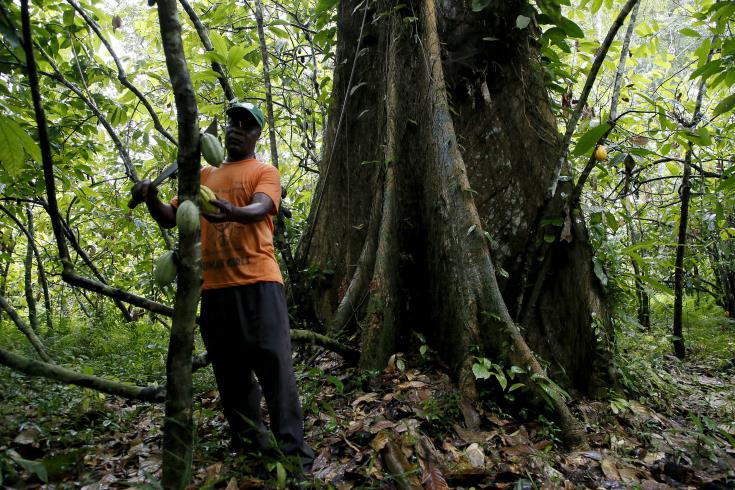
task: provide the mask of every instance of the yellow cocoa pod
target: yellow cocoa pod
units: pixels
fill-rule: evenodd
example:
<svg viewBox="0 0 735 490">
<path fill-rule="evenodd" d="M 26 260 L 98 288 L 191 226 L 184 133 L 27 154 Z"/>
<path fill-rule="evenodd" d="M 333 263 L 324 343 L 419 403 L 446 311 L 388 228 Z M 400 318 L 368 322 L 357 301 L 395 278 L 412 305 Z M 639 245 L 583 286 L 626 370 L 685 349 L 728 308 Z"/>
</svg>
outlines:
<svg viewBox="0 0 735 490">
<path fill-rule="evenodd" d="M 204 185 L 200 185 L 200 194 L 199 194 L 201 206 L 202 211 L 208 213 L 219 213 L 219 208 L 209 202 L 218 198 L 211 189 Z"/>
<path fill-rule="evenodd" d="M 175 278 L 177 274 L 177 268 L 173 251 L 169 251 L 165 253 L 157 260 L 154 273 L 154 278 L 157 284 L 162 287 L 171 283 Z"/>
<path fill-rule="evenodd" d="M 606 160 L 608 155 L 606 147 L 603 145 L 598 145 L 595 150 L 594 155 L 595 159 L 598 161 L 602 161 Z"/>
<path fill-rule="evenodd" d="M 176 212 L 176 222 L 179 229 L 183 234 L 188 235 L 194 234 L 198 231 L 200 224 L 199 210 L 192 200 L 187 200 L 180 204 Z"/>
<path fill-rule="evenodd" d="M 201 153 L 205 160 L 211 165 L 218 168 L 222 163 L 224 159 L 224 149 L 216 136 L 206 132 L 201 134 L 200 141 L 201 149 Z"/>
</svg>

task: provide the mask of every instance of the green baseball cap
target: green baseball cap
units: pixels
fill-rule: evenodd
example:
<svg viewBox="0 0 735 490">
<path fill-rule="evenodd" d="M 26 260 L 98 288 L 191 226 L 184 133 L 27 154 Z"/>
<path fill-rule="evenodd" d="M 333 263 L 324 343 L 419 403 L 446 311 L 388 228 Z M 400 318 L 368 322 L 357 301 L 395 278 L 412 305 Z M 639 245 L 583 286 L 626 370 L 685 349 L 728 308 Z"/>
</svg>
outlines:
<svg viewBox="0 0 735 490">
<path fill-rule="evenodd" d="M 230 101 L 226 110 L 226 115 L 231 116 L 232 114 L 241 110 L 244 110 L 250 113 L 254 118 L 260 127 L 263 128 L 265 121 L 264 116 L 262 112 L 258 107 L 251 103 L 247 102 L 242 102 L 235 100 Z"/>
</svg>

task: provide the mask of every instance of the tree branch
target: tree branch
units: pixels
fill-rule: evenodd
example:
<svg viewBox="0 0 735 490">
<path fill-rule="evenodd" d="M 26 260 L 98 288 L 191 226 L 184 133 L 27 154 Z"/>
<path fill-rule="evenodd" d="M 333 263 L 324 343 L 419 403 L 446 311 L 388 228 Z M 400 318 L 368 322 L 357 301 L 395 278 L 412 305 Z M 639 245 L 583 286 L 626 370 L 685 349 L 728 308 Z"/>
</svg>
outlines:
<svg viewBox="0 0 735 490">
<path fill-rule="evenodd" d="M 597 54 L 588 75 L 574 111 L 570 117 L 562 143 L 562 154 L 558 161 L 554 171 L 551 184 L 547 192 L 547 200 L 554 196 L 562 168 L 566 166 L 571 140 L 594 83 L 604 60 L 617 33 L 631 9 L 636 4 L 638 0 L 628 0 L 611 26 L 604 41 L 598 49 Z"/>
<path fill-rule="evenodd" d="M 154 123 L 154 127 L 167 139 L 175 145 L 178 145 L 177 141 L 166 130 L 162 125 L 155 111 L 145 96 L 134 86 L 129 82 L 125 70 L 111 45 L 102 33 L 100 28 L 94 19 L 90 18 L 81 6 L 74 0 L 66 0 L 74 8 L 97 35 L 115 62 L 118 72 L 118 79 L 123 85 L 134 93 L 147 109 Z"/>
<path fill-rule="evenodd" d="M 24 321 L 20 317 L 15 309 L 9 305 L 6 299 L 3 295 L 0 295 L 0 309 L 4 310 L 10 317 L 22 333 L 26 336 L 33 347 L 41 358 L 42 359 L 47 362 L 53 362 L 50 356 L 46 352 L 44 347 L 40 340 L 30 327 L 26 325 Z"/>
<path fill-rule="evenodd" d="M 196 13 L 187 0 L 179 0 L 179 1 L 195 28 L 203 45 L 208 52 L 214 51 L 214 49 L 209 38 L 208 31 Z M 219 74 L 218 79 L 227 101 L 231 100 L 235 98 L 234 92 L 230 86 L 223 68 L 218 62 L 213 60 L 211 63 L 212 70 Z"/>
<path fill-rule="evenodd" d="M 18 355 L 4 349 L 0 348 L 0 364 L 4 365 L 30 376 L 42 377 L 67 384 L 72 384 L 112 395 L 152 402 L 161 402 L 165 396 L 163 390 L 159 387 L 141 387 L 112 381 L 89 375 L 81 374 L 60 366 L 38 361 Z"/>
</svg>

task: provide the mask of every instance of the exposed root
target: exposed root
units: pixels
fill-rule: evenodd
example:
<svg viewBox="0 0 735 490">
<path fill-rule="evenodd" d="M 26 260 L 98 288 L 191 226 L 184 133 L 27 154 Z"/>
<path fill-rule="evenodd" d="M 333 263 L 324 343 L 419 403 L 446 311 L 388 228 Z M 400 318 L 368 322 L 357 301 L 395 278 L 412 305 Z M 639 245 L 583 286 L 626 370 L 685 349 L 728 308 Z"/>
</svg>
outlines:
<svg viewBox="0 0 735 490">
<path fill-rule="evenodd" d="M 343 330 L 354 315 L 362 300 L 368 287 L 369 281 L 374 268 L 377 248 L 378 233 L 382 219 L 383 197 L 383 189 L 384 183 L 379 180 L 376 184 L 366 239 L 359 258 L 355 272 L 345 293 L 327 328 L 327 333 L 337 333 Z"/>
<path fill-rule="evenodd" d="M 372 321 L 368 327 L 363 330 L 361 342 L 361 366 L 367 368 L 383 368 L 388 359 L 396 350 L 398 332 L 397 277 L 399 251 L 397 234 L 398 202 L 395 164 L 400 136 L 398 132 L 398 73 L 396 68 L 395 49 L 396 40 L 391 33 L 391 41 L 388 48 L 387 64 L 386 111 L 386 147 L 385 158 L 388 163 L 385 173 L 382 212 L 375 262 L 371 283 L 373 287 L 365 316 L 371 320 L 379 318 L 379 321 Z"/>
<path fill-rule="evenodd" d="M 571 414 L 561 391 L 545 374 L 511 317 L 498 287 L 494 267 L 482 232 L 480 219 L 471 193 L 463 159 L 459 151 L 446 93 L 442 84 L 444 80 L 434 0 L 424 0 L 422 8 L 422 23 L 425 29 L 422 38 L 426 51 L 430 107 L 433 116 L 430 136 L 437 160 L 435 174 L 427 177 L 428 186 L 443 198 L 433 226 L 442 239 L 435 255 L 448 256 L 453 252 L 453 257 L 441 272 L 449 274 L 448 280 L 455 280 L 440 293 L 447 304 L 449 319 L 460 323 L 464 353 L 456 351 L 455 366 L 460 377 L 460 388 L 467 385 L 467 367 L 471 365 L 473 356 L 469 346 L 481 345 L 501 356 L 507 356 L 513 364 L 524 367 L 527 373 L 525 383 L 538 399 L 548 398 L 552 404 L 565 441 L 572 446 L 583 441 L 581 425 Z M 503 353 L 496 342 L 510 339 L 512 347 Z M 492 339 L 482 339 L 480 330 L 490 335 Z M 458 243 L 457 237 L 463 237 Z"/>
</svg>

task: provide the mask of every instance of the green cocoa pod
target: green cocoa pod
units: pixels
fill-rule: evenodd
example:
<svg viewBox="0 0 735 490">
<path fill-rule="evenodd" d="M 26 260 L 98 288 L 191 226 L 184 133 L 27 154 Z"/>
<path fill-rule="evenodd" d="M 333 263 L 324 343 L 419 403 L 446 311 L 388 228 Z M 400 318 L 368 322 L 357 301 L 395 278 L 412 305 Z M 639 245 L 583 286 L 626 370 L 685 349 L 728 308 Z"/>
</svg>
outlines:
<svg viewBox="0 0 735 490">
<path fill-rule="evenodd" d="M 203 212 L 210 213 L 217 213 L 221 210 L 217 207 L 209 202 L 218 198 L 211 189 L 204 185 L 200 185 L 200 201 L 201 207 Z"/>
<path fill-rule="evenodd" d="M 183 234 L 188 235 L 194 234 L 198 231 L 200 224 L 199 210 L 192 200 L 187 200 L 182 203 L 179 206 L 176 213 L 176 222 L 179 229 Z"/>
<path fill-rule="evenodd" d="M 201 153 L 205 160 L 211 165 L 218 168 L 222 163 L 224 159 L 224 150 L 217 137 L 209 133 L 202 133 L 200 139 Z"/>
<path fill-rule="evenodd" d="M 168 251 L 161 256 L 157 261 L 154 273 L 154 278 L 157 284 L 162 287 L 172 283 L 177 274 L 177 267 L 173 251 Z"/>
</svg>

